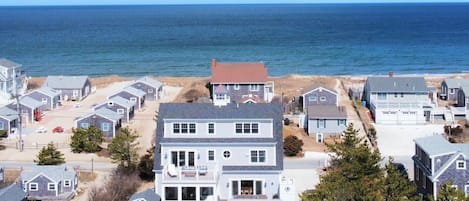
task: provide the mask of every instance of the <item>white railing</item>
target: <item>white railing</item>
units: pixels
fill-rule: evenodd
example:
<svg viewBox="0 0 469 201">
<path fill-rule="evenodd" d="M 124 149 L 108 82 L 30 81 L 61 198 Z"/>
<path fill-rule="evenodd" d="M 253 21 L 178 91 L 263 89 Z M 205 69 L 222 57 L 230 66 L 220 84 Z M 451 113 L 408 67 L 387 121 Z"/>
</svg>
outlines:
<svg viewBox="0 0 469 201">
<path fill-rule="evenodd" d="M 201 181 L 208 182 L 206 181 L 215 182 L 218 178 L 218 166 L 213 166 L 211 167 L 202 165 L 196 166 L 171 167 L 171 165 L 168 165 L 164 167 L 163 172 L 163 181 L 167 182 L 190 181 Z"/>
</svg>

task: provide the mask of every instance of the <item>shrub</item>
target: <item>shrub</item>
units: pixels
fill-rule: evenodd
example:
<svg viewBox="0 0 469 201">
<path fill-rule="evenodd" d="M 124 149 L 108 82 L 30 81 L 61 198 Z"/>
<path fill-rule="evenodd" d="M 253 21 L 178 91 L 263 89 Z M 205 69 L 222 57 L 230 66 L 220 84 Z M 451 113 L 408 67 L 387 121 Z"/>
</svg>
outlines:
<svg viewBox="0 0 469 201">
<path fill-rule="evenodd" d="M 129 200 L 133 193 L 135 193 L 140 185 L 140 180 L 136 172 L 129 172 L 123 169 L 117 168 L 111 175 L 109 180 L 105 182 L 105 184 L 99 187 L 96 186 L 92 187 L 88 194 L 88 200 L 91 201 L 118 200 Z"/>
<path fill-rule="evenodd" d="M 7 130 L 0 130 L 0 137 L 3 137 L 1 138 L 6 137 L 7 137 Z"/>
<path fill-rule="evenodd" d="M 70 145 L 72 149 L 72 152 L 77 153 L 85 152 L 92 153 L 100 151 L 100 146 L 104 139 L 103 138 L 103 134 L 101 130 L 94 126 L 90 126 L 89 128 L 82 128 L 72 129 L 73 135 L 71 138 L 71 143 Z"/>
<path fill-rule="evenodd" d="M 293 136 L 289 136 L 285 138 L 284 145 L 284 154 L 287 156 L 295 156 L 300 152 L 302 151 L 303 141 L 298 138 L 299 137 Z"/>
<path fill-rule="evenodd" d="M 34 160 L 35 163 L 37 163 L 37 165 L 57 165 L 65 163 L 65 159 L 63 154 L 59 151 L 57 149 L 52 142 L 47 145 L 47 146 L 42 148 L 37 156 L 37 160 Z"/>
</svg>

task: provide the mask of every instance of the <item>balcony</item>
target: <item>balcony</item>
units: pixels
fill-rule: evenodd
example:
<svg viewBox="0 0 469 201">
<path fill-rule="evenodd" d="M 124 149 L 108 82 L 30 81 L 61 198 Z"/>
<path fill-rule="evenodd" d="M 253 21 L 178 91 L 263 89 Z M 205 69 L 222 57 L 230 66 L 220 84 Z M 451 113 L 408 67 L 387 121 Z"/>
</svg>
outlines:
<svg viewBox="0 0 469 201">
<path fill-rule="evenodd" d="M 218 166 L 210 167 L 201 165 L 199 166 L 190 166 L 176 167 L 172 164 L 165 166 L 163 170 L 163 174 L 162 178 L 164 183 L 173 183 L 171 182 L 177 183 L 181 181 L 188 182 L 215 182 L 218 178 Z"/>
</svg>

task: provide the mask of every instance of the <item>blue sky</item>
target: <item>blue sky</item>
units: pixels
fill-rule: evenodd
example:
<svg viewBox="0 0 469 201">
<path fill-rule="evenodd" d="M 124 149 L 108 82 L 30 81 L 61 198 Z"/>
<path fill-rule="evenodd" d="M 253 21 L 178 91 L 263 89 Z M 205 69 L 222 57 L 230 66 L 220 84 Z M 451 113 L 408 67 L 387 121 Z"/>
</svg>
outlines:
<svg viewBox="0 0 469 201">
<path fill-rule="evenodd" d="M 250 3 L 400 3 L 404 2 L 408 3 L 429 2 L 448 2 L 448 0 L 0 0 L 0 5 L 68 5 L 115 5 L 138 4 L 224 4 L 224 3 L 228 4 L 239 3 L 237 4 Z M 469 2 L 469 0 L 451 0 L 451 2 Z"/>
</svg>

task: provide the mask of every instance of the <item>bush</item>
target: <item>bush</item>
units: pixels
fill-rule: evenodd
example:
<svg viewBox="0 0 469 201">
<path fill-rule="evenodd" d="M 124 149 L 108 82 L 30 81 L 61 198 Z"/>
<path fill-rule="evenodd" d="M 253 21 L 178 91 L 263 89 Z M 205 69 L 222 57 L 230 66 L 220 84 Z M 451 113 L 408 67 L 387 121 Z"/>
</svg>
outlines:
<svg viewBox="0 0 469 201">
<path fill-rule="evenodd" d="M 73 135 L 71 138 L 71 143 L 70 145 L 72 149 L 72 152 L 77 153 L 85 152 L 92 153 L 97 152 L 101 150 L 100 146 L 104 139 L 103 138 L 103 134 L 101 130 L 94 126 L 90 126 L 89 128 L 82 128 L 72 129 Z"/>
<path fill-rule="evenodd" d="M 96 186 L 92 187 L 88 194 L 88 200 L 91 201 L 119 200 L 128 200 L 137 190 L 140 185 L 140 180 L 136 172 L 129 172 L 123 169 L 117 168 L 111 175 L 109 180 L 105 182 L 105 184 L 99 187 Z"/>
<path fill-rule="evenodd" d="M 462 133 L 463 133 L 463 128 L 459 125 L 453 128 L 449 125 L 445 126 L 444 125 L 444 130 L 445 134 L 453 136 L 456 136 Z"/>
<path fill-rule="evenodd" d="M 1 138 L 6 137 L 7 137 L 7 130 L 0 130 L 0 136 Z"/>
<path fill-rule="evenodd" d="M 59 165 L 65 163 L 65 159 L 63 154 L 59 151 L 57 149 L 52 142 L 46 146 L 42 148 L 37 156 L 37 160 L 34 160 L 35 163 L 37 163 L 37 165 Z"/>
<path fill-rule="evenodd" d="M 284 154 L 287 156 L 295 156 L 300 152 L 302 151 L 303 141 L 298 138 L 299 137 L 293 136 L 289 136 L 285 138 L 284 145 Z"/>
<path fill-rule="evenodd" d="M 154 151 L 154 147 L 147 150 L 147 154 L 146 154 L 141 157 L 138 165 L 137 168 L 139 172 L 139 176 L 142 180 L 149 181 L 154 181 L 154 178 L 155 174 L 153 171 L 154 158 L 153 156 Z"/>
</svg>

